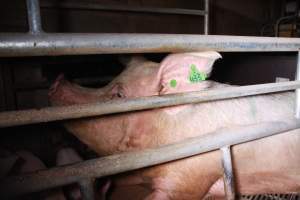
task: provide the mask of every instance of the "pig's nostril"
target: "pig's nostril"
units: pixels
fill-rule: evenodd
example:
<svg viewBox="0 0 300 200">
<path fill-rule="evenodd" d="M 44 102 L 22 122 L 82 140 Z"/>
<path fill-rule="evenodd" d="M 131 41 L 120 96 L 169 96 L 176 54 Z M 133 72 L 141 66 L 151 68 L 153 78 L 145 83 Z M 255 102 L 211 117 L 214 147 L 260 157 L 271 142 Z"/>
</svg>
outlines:
<svg viewBox="0 0 300 200">
<path fill-rule="evenodd" d="M 117 93 L 117 97 L 122 98 L 124 96 L 120 93 Z"/>
</svg>

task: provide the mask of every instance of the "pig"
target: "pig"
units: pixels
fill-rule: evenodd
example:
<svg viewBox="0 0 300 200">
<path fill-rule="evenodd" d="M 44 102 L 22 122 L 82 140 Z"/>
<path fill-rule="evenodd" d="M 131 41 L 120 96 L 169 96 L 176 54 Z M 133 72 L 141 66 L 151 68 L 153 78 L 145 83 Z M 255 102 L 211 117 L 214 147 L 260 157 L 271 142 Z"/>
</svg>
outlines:
<svg viewBox="0 0 300 200">
<path fill-rule="evenodd" d="M 82 161 L 84 161 L 83 160 L 77 152 L 72 148 L 68 147 L 69 148 L 62 148 L 57 152 L 56 159 L 56 166 L 60 166 L 70 164 L 76 163 Z M 66 187 L 65 188 L 66 193 L 69 198 L 67 199 L 77 200 L 81 200 L 82 198 L 82 197 L 79 186 L 77 184 L 73 184 Z"/>
<path fill-rule="evenodd" d="M 23 174 L 35 172 L 39 170 L 43 170 L 46 169 L 46 165 L 36 156 L 30 152 L 26 150 L 21 150 L 14 153 L 12 153 L 8 151 L 6 151 L 5 156 L 1 157 L 0 158 L 0 178 L 11 175 Z M 66 199 L 63 193 L 60 188 L 56 188 L 58 189 L 53 189 L 45 191 L 39 193 L 24 199 L 32 199 L 53 200 L 66 200 Z"/>
<path fill-rule="evenodd" d="M 294 118 L 294 92 L 286 92 L 278 94 L 261 95 L 253 97 L 241 98 L 177 106 L 89 118 L 65 122 L 64 127 L 101 156 L 105 156 L 125 152 L 136 151 L 179 142 L 185 139 L 208 134 L 219 129 L 229 127 L 237 127 L 271 121 L 277 121 Z M 85 88 L 70 82 L 59 76 L 52 86 L 49 92 L 49 98 L 53 106 L 58 106 L 110 101 L 114 99 L 122 99 L 196 91 L 201 91 L 232 86 L 207 80 L 211 72 L 214 61 L 222 56 L 216 52 L 193 52 L 172 54 L 168 56 L 160 63 L 149 61 L 141 57 L 135 57 L 128 62 L 124 71 L 105 87 L 98 89 Z M 300 140 L 299 129 L 282 134 L 238 145 L 232 146 L 233 165 L 236 182 L 236 189 L 238 194 L 287 193 L 300 192 Z M 209 189 L 221 179 L 222 175 L 221 158 L 220 151 L 212 151 L 200 155 L 128 173 L 114 180 L 114 184 L 119 187 L 131 185 L 140 185 L 146 187 L 149 192 L 142 199 L 149 200 L 186 200 L 203 199 L 208 193 Z M 134 194 L 131 199 L 135 198 Z"/>
</svg>

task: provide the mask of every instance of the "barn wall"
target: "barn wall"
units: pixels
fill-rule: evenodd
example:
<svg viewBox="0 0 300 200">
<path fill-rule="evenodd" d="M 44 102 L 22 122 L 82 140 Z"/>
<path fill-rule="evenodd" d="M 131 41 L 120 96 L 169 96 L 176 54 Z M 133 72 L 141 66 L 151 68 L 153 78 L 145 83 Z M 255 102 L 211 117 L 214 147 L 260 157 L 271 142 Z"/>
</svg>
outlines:
<svg viewBox="0 0 300 200">
<path fill-rule="evenodd" d="M 58 0 L 41 0 L 43 28 L 49 32 L 117 32 L 122 33 L 126 32 L 133 33 L 179 33 L 196 34 L 203 33 L 203 17 L 199 16 L 169 15 L 155 14 L 146 14 L 127 12 L 89 11 L 48 8 L 44 7 L 46 5 L 57 5 Z M 269 0 L 264 1 L 256 0 L 247 0 L 243 1 L 235 0 L 228 0 L 224 1 L 216 0 L 211 0 L 211 22 L 210 24 L 211 34 L 246 35 L 258 35 L 262 25 L 278 15 L 280 10 L 281 1 Z M 0 32 L 26 31 L 27 28 L 25 4 L 25 0 L 12 0 L 2 2 L 0 9 L 1 16 L 0 21 Z M 203 1 L 195 0 L 186 1 L 182 0 L 167 0 L 163 1 L 159 0 L 85 0 L 84 2 L 95 2 L 105 5 L 115 5 L 138 6 L 174 8 L 203 9 Z M 78 0 L 67 0 L 71 2 L 83 2 Z"/>
</svg>

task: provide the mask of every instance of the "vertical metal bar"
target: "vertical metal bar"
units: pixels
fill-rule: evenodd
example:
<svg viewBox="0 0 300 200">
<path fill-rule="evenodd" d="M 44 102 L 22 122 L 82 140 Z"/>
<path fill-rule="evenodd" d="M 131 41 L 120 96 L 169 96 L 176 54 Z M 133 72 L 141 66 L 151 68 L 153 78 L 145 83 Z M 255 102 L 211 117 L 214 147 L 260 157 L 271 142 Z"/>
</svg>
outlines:
<svg viewBox="0 0 300 200">
<path fill-rule="evenodd" d="M 221 148 L 222 154 L 222 164 L 224 172 L 223 171 L 224 186 L 226 197 L 227 200 L 234 200 L 235 198 L 234 178 L 233 172 L 231 155 L 230 146 L 226 146 L 226 147 Z"/>
<path fill-rule="evenodd" d="M 29 32 L 32 34 L 38 34 L 42 32 L 42 28 L 41 21 L 40 11 L 39 0 L 28 0 L 26 1 L 27 9 L 27 15 L 29 28 Z"/>
<path fill-rule="evenodd" d="M 300 89 L 296 89 L 296 100 L 295 104 L 296 106 L 295 117 L 299 119 L 300 117 Z M 297 60 L 297 65 L 296 76 L 296 80 L 300 80 L 300 51 L 298 51 Z"/>
<path fill-rule="evenodd" d="M 209 0 L 204 0 L 205 6 L 204 5 L 205 9 L 204 22 L 204 34 L 207 35 L 208 35 L 209 31 Z"/>
<path fill-rule="evenodd" d="M 82 199 L 85 200 L 93 200 L 95 199 L 95 195 L 94 186 L 95 180 L 94 178 L 90 178 L 88 179 L 84 179 L 79 182 L 81 194 L 82 194 Z"/>
</svg>

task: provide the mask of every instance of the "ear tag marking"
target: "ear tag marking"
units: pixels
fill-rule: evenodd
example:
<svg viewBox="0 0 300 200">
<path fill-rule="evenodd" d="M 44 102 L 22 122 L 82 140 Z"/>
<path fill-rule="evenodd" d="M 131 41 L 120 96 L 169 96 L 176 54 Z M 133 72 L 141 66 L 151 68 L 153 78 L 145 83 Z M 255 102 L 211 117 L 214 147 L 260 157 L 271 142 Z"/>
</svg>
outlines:
<svg viewBox="0 0 300 200">
<path fill-rule="evenodd" d="M 170 82 L 170 86 L 173 88 L 175 88 L 177 85 L 177 81 L 174 79 L 173 78 Z"/>
<path fill-rule="evenodd" d="M 191 83 L 196 83 L 206 80 L 206 78 L 207 78 L 205 73 L 200 72 L 197 68 L 196 65 L 192 64 L 190 67 L 189 77 L 188 77 Z"/>
</svg>

